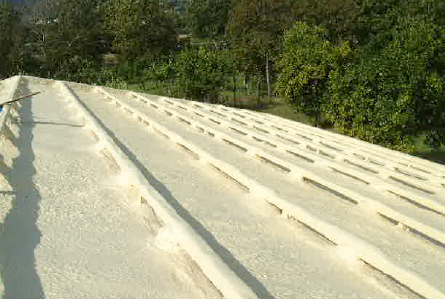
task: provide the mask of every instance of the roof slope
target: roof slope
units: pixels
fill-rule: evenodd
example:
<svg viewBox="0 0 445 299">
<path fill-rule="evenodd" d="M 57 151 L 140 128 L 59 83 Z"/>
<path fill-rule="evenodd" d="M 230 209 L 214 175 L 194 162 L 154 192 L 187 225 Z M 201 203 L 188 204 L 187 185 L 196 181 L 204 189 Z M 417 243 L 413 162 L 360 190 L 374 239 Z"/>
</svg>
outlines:
<svg viewBox="0 0 445 299">
<path fill-rule="evenodd" d="M 5 298 L 367 298 L 445 298 L 445 193 L 445 166 L 270 115 L 220 106 L 74 83 L 27 77 L 14 77 L 0 83 L 0 102 L 41 90 L 41 94 L 6 107 L 0 116 L 1 147 L 3 176 L 0 209 L 0 267 Z"/>
</svg>

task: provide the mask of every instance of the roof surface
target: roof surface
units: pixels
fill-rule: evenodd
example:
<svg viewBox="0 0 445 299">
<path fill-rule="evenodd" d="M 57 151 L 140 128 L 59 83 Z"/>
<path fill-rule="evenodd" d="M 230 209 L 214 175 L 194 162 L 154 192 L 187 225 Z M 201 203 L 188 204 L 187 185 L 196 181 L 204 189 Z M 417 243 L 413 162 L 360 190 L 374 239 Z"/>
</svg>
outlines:
<svg viewBox="0 0 445 299">
<path fill-rule="evenodd" d="M 1 290 L 6 298 L 271 298 L 445 298 L 445 166 L 274 116 L 227 107 L 74 83 L 20 76 L 0 81 L 0 103 L 38 91 L 43 93 L 5 107 L 0 116 L 0 169 L 3 175 L 0 181 L 0 254 Z"/>
</svg>

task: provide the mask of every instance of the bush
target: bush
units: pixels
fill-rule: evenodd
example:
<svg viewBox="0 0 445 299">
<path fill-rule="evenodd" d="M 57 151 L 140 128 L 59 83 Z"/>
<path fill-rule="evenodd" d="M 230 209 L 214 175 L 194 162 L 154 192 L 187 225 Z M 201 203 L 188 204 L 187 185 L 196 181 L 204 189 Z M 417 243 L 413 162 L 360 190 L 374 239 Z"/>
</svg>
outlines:
<svg viewBox="0 0 445 299">
<path fill-rule="evenodd" d="M 290 30 L 286 31 L 284 39 L 284 51 L 278 62 L 278 66 L 280 73 L 276 85 L 279 94 L 289 100 L 291 104 L 295 107 L 297 111 L 315 117 L 316 125 L 320 124 L 322 109 L 327 97 L 327 83 L 329 74 L 331 70 L 336 68 L 350 53 L 350 49 L 347 42 L 336 45 L 327 40 L 326 29 L 319 26 L 310 26 L 303 22 L 297 22 Z"/>
<path fill-rule="evenodd" d="M 230 75 L 231 67 L 231 57 L 227 51 L 219 50 L 215 50 L 211 51 L 203 47 L 198 49 L 189 48 L 182 51 L 178 56 L 175 63 L 175 81 L 178 87 L 184 91 L 186 97 L 203 101 L 208 98 L 213 102 L 217 101 L 224 83 L 225 76 Z"/>
<path fill-rule="evenodd" d="M 445 44 L 444 30 L 432 24 L 410 17 L 404 17 L 398 21 L 398 25 L 393 28 L 390 39 L 381 52 L 365 56 L 356 63 L 343 66 L 331 72 L 329 78 L 330 100 L 326 102 L 323 111 L 339 131 L 373 142 L 385 145 L 399 150 L 412 151 L 415 137 L 426 134 L 426 140 L 431 146 L 438 147 L 445 142 L 445 135 L 443 131 L 445 124 L 445 90 L 444 86 L 445 56 L 443 48 Z"/>
</svg>

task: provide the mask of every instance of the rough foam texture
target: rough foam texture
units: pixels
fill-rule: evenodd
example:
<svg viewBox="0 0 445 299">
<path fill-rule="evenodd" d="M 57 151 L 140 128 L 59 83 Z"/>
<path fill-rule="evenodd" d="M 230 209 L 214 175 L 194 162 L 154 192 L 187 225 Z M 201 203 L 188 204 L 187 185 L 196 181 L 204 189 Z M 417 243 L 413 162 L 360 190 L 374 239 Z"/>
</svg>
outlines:
<svg viewBox="0 0 445 299">
<path fill-rule="evenodd" d="M 334 149 L 341 149 L 341 153 L 346 155 L 348 158 L 361 157 L 358 161 L 364 162 L 383 160 L 386 164 L 382 165 L 390 170 L 394 167 L 411 167 L 411 171 L 427 176 L 431 175 L 439 177 L 443 180 L 443 176 L 439 175 L 445 173 L 445 167 L 442 165 L 378 146 L 338 134 L 329 132 L 297 122 L 293 122 L 273 115 L 216 105 L 203 105 L 191 104 L 186 100 L 170 98 L 170 102 L 185 105 L 198 107 L 201 109 L 213 112 L 219 111 L 228 116 L 234 117 L 241 121 L 252 120 L 254 125 L 260 125 L 275 135 L 286 135 L 303 143 L 309 140 L 310 144 L 318 150 L 317 146 L 322 146 L 323 151 L 333 153 L 328 147 L 323 146 L 327 144 L 334 144 Z M 424 172 L 431 167 L 439 172 L 435 174 Z M 422 169 L 421 171 L 416 169 L 416 165 Z M 414 162 L 412 165 L 409 161 Z"/>
<path fill-rule="evenodd" d="M 67 96 L 71 98 L 79 110 L 82 111 L 87 118 L 87 124 L 99 137 L 103 144 L 112 154 L 124 175 L 124 179 L 129 183 L 135 185 L 139 193 L 135 200 L 140 201 L 141 197 L 146 199 L 157 215 L 169 227 L 161 230 L 161 235 L 158 244 L 162 244 L 162 247 L 170 247 L 176 242 L 181 245 L 211 281 L 226 298 L 257 298 L 254 292 L 249 288 L 237 277 L 233 273 L 212 250 L 176 213 L 165 201 L 159 193 L 150 185 L 138 169 L 128 158 L 109 136 L 100 125 L 81 104 L 64 83 L 59 83 L 60 88 Z"/>
<path fill-rule="evenodd" d="M 358 171 L 344 164 L 327 160 L 308 151 L 303 149 L 305 157 L 312 160 L 316 164 L 320 164 L 326 168 L 333 168 L 366 181 L 371 187 L 383 192 L 391 191 L 410 198 L 411 194 L 408 190 L 389 183 L 384 180 L 391 176 L 402 181 L 413 184 L 415 186 L 422 186 L 428 190 L 432 190 L 440 194 L 444 192 L 444 187 L 436 181 L 434 182 L 425 182 L 409 178 L 394 171 L 378 172 L 379 177 L 373 176 L 362 171 Z M 285 154 L 295 149 L 278 140 L 272 140 L 268 137 L 254 132 L 250 132 L 235 123 L 231 123 L 226 121 L 220 117 L 215 117 L 191 107 L 187 108 L 194 112 L 202 114 L 206 118 L 215 121 L 214 118 L 227 130 L 236 130 L 249 137 L 257 140 L 266 141 L 280 151 Z M 297 176 L 303 177 L 304 169 L 295 165 L 288 166 L 290 163 L 247 145 L 241 141 L 236 141 L 222 133 L 219 137 L 224 140 L 228 140 L 244 149 L 251 155 L 261 155 L 281 166 L 295 172 Z M 445 205 L 439 202 L 429 199 L 428 197 L 416 195 L 414 199 L 418 202 L 439 212 L 445 212 Z M 185 119 L 199 129 L 200 125 L 187 117 L 181 116 L 182 119 Z M 164 110 L 175 115 L 182 115 L 164 106 Z M 302 142 L 300 148 L 305 148 L 310 144 Z M 173 103 L 173 105 L 184 108 L 178 103 Z M 143 98 L 135 93 L 131 93 L 136 97 Z M 317 180 L 322 178 L 311 177 L 311 179 Z M 358 159 L 348 158 L 352 161 L 358 161 Z M 344 159 L 339 154 L 337 159 Z M 331 155 L 335 155 L 331 150 Z M 142 100 L 149 101 L 147 98 Z M 323 151 L 329 152 L 328 149 Z M 252 125 L 249 127 L 256 127 Z M 211 111 L 215 111 L 210 108 Z"/>
<path fill-rule="evenodd" d="M 365 154 L 365 156 L 372 158 L 372 157 L 377 155 L 384 160 L 386 160 L 410 167 L 415 168 L 416 166 L 428 171 L 429 170 L 437 171 L 437 173 L 442 175 L 445 174 L 445 168 L 443 165 L 403 153 L 369 143 L 356 139 L 350 138 L 340 134 L 330 133 L 318 128 L 313 127 L 300 123 L 294 122 L 272 115 L 268 115 L 266 116 L 260 113 L 255 113 L 247 112 L 248 115 L 266 120 L 267 122 L 282 125 L 286 128 L 294 129 L 296 128 L 307 133 L 312 136 L 330 140 L 348 148 L 350 153 Z"/>
<path fill-rule="evenodd" d="M 21 79 L 19 75 L 10 79 L 9 80 L 8 78 L 9 82 L 3 82 L 6 87 L 3 88 L 8 88 L 9 86 L 9 91 L 7 92 L 5 97 L 3 101 L 4 102 L 10 101 L 14 99 L 18 89 L 19 84 Z M 11 108 L 19 104 L 8 104 L 3 107 L 3 111 L 0 115 L 0 133 L 10 135 L 10 133 L 7 125 L 6 124 L 7 119 L 10 117 L 10 112 Z"/>
<path fill-rule="evenodd" d="M 0 138 L 10 139 L 14 136 L 7 121 L 11 121 L 12 116 L 11 115 L 12 107 L 17 107 L 17 104 L 8 104 L 3 107 L 2 113 L 1 111 L 0 116 Z M 6 102 L 14 99 L 19 91 L 19 87 L 21 79 L 19 75 L 6 80 L 2 81 L 2 87 L 6 90 L 5 95 L 2 99 L 2 102 Z M 1 174 L 9 170 L 9 168 L 5 161 L 4 152 L 0 154 L 0 168 Z M 0 237 L 3 233 L 3 229 L 6 215 L 7 215 L 8 211 L 6 211 L 1 213 L 0 218 Z M 3 255 L 4 254 L 0 254 L 0 273 L 3 273 L 3 268 L 5 263 L 5 259 Z M 3 297 L 4 293 L 4 283 L 1 279 L 0 286 L 0 296 Z"/>
<path fill-rule="evenodd" d="M 203 281 L 210 281 L 227 298 L 293 298 L 297 289 L 290 293 L 289 278 L 283 285 L 274 277 L 267 278 L 264 273 L 274 276 L 280 270 L 264 272 L 259 267 L 246 262 L 257 252 L 266 252 L 253 243 L 255 233 L 236 235 L 225 230 L 239 231 L 234 225 L 236 217 L 243 218 L 248 225 L 256 225 L 259 233 L 264 229 L 272 230 L 272 221 L 284 230 L 286 223 L 298 222 L 329 245 L 321 245 L 306 238 L 303 242 L 326 246 L 324 251 L 315 250 L 314 254 L 328 255 L 356 271 L 366 266 L 371 272 L 359 283 L 371 285 L 391 298 L 407 298 L 417 294 L 429 299 L 444 298 L 444 285 L 439 279 L 444 266 L 443 250 L 445 243 L 443 227 L 445 191 L 443 166 L 314 128 L 268 115 L 220 106 L 96 87 L 81 84 L 27 77 L 22 77 L 30 82 L 45 84 L 52 93 L 58 88 L 85 125 L 82 130 L 93 133 L 97 142 L 89 150 L 103 153 L 105 160 L 118 175 L 119 189 L 126 190 L 128 200 L 126 204 L 134 213 L 148 219 L 147 223 L 155 238 L 147 243 L 160 249 L 172 257 L 177 257 L 182 272 L 181 277 L 202 294 L 201 298 L 212 297 Z M 193 197 L 194 184 L 205 181 L 197 178 L 192 169 L 207 177 L 210 172 L 223 174 L 248 195 L 232 199 L 228 193 L 221 193 L 221 202 L 226 198 L 237 202 L 232 204 L 237 211 L 228 216 L 223 205 L 215 207 L 218 221 L 229 221 L 219 229 L 213 228 L 211 220 L 209 229 L 233 255 L 238 244 L 243 252 L 236 257 L 273 292 L 270 296 L 256 284 L 246 285 L 246 276 L 232 265 L 228 267 L 227 253 L 208 244 L 209 239 L 196 230 L 196 226 L 171 206 L 171 202 L 150 184 L 147 175 L 118 144 L 123 134 L 132 134 L 131 130 L 123 130 L 115 137 L 105 123 L 112 121 L 132 122 L 142 138 L 142 126 L 167 138 L 162 141 L 185 152 L 193 168 L 180 163 L 191 174 L 181 176 L 181 180 L 190 181 L 189 191 L 174 188 L 180 198 L 183 191 Z M 269 263 L 263 267 L 270 269 L 276 262 L 285 265 L 281 272 L 297 274 L 286 269 L 292 255 L 313 261 L 314 270 L 298 272 L 298 283 L 304 288 L 304 279 L 315 280 L 322 276 L 319 267 L 303 248 L 291 246 L 290 239 L 280 245 L 278 236 L 269 240 L 278 247 L 269 253 L 286 257 L 268 257 Z M 2 115 L 5 129 L 0 130 L 4 136 L 15 136 L 17 111 L 13 109 Z M 0 99 L 12 98 L 19 81 L 16 77 L 0 82 Z M 342 289 L 339 294 L 345 294 L 349 288 L 328 279 L 331 287 Z M 403 295 L 394 289 L 395 284 L 407 288 L 409 295 Z M 304 296 L 323 298 L 320 292 L 303 292 Z M 210 199 L 201 209 L 213 209 Z M 376 273 L 389 276 L 394 280 L 380 279 Z M 305 267 L 303 260 L 289 267 Z M 10 154 L 6 150 L 5 159 L 9 166 Z M 100 113 L 96 114 L 97 108 L 110 106 Z M 354 280 L 353 276 L 342 272 L 346 279 Z M 370 294 L 365 288 L 360 293 L 364 297 Z M 126 115 L 134 119 L 111 115 L 114 111 L 121 116 Z M 218 184 L 212 185 L 216 193 L 220 192 Z M 191 214 L 200 212 L 189 206 Z M 251 211 L 242 216 L 245 206 Z M 159 148 L 158 159 L 164 159 Z M 45 252 L 37 250 L 36 258 Z M 328 202 L 340 198 L 344 202 Z M 175 162 L 165 161 L 172 168 Z M 209 225 L 203 217 L 198 220 Z M 113 127 L 117 135 L 120 127 Z M 375 296 L 386 297 L 376 291 Z"/>
<path fill-rule="evenodd" d="M 334 169 L 342 173 L 359 179 L 365 181 L 369 187 L 383 193 L 387 192 L 411 199 L 418 204 L 437 212 L 443 214 L 445 210 L 445 206 L 443 200 L 444 190 L 444 186 L 437 180 L 422 181 L 410 178 L 394 171 L 379 171 L 378 176 L 369 174 L 363 171 L 359 171 L 345 164 L 341 164 L 337 162 L 324 159 L 303 149 L 300 153 L 304 153 L 304 157 L 312 160 L 312 163 L 318 164 L 322 166 L 327 170 Z M 270 155 L 254 147 L 250 146 L 239 140 L 234 140 L 230 137 L 216 132 L 217 137 L 223 140 L 228 141 L 244 149 L 246 153 L 252 156 L 260 156 L 285 169 L 297 179 L 307 179 L 314 181 L 332 189 L 355 200 L 358 205 L 363 208 L 386 216 L 412 228 L 444 244 L 445 244 L 445 233 L 398 212 L 379 202 L 374 197 L 368 197 L 343 187 L 319 176 L 313 174 L 303 168 L 282 159 Z M 189 105 L 185 108 L 181 103 L 169 101 L 168 98 L 160 97 L 159 100 L 163 100 L 171 105 L 187 109 L 215 122 L 215 120 L 227 130 L 235 129 L 248 137 L 259 140 L 265 141 L 273 145 L 276 149 L 285 154 L 295 149 L 277 140 L 248 131 L 236 124 L 230 123 L 219 117 L 212 116 Z M 388 177 L 394 178 L 405 183 L 410 183 L 414 186 L 418 186 L 422 187 L 429 192 L 428 196 L 413 192 L 405 187 L 389 183 Z M 170 114 L 177 116 L 194 126 L 194 127 L 202 129 L 202 125 L 165 106 L 158 101 L 155 105 L 158 105 Z M 154 103 L 146 98 L 135 93 L 130 93 L 134 96 L 145 102 Z M 339 159 L 344 159 L 343 155 L 331 154 Z M 308 142 L 301 142 L 299 139 L 300 144 L 304 147 L 308 146 Z M 202 106 L 207 110 L 215 112 L 211 107 Z M 358 160 L 349 157 L 348 161 L 354 161 Z M 250 124 L 250 127 L 255 127 L 255 125 Z M 224 115 L 218 112 L 218 115 Z M 244 121 L 247 126 L 249 124 Z M 431 194 L 435 195 L 433 198 Z"/>
<path fill-rule="evenodd" d="M 106 149 L 99 151 L 93 147 L 97 143 L 91 131 L 84 125 L 85 117 L 78 112 L 70 97 L 63 96 L 51 82 L 26 80 L 22 90 L 27 94 L 39 90 L 44 92 L 25 101 L 19 112 L 21 119 L 18 125 L 10 124 L 15 144 L 0 142 L 3 153 L 7 153 L 9 165 L 13 166 L 0 182 L 2 186 L 0 212 L 4 219 L 0 245 L 0 253 L 3 258 L 1 277 L 4 283 L 5 298 L 177 298 L 222 299 L 221 294 L 183 250 L 169 252 L 155 247 L 155 237 L 163 223 L 142 209 L 134 210 L 137 205 L 138 188 L 116 184 L 118 180 L 114 159 Z M 17 149 L 10 161 L 10 148 Z M 139 208 L 142 200 L 139 196 Z"/>
<path fill-rule="evenodd" d="M 318 218 L 299 207 L 278 196 L 276 192 L 263 186 L 259 183 L 247 177 L 234 166 L 216 159 L 195 145 L 187 141 L 148 118 L 142 113 L 136 109 L 126 104 L 106 91 L 102 88 L 97 88 L 97 91 L 104 94 L 133 115 L 150 123 L 158 130 L 167 136 L 173 141 L 184 145 L 198 155 L 203 161 L 207 161 L 225 172 L 245 186 L 250 190 L 262 195 L 267 201 L 281 209 L 284 213 L 291 216 L 308 225 L 316 230 L 338 245 L 342 251 L 346 252 L 350 255 L 356 255 L 356 259 L 361 259 L 385 273 L 395 278 L 403 284 L 420 294 L 428 298 L 445 298 L 445 295 L 419 276 L 403 268 L 387 258 L 374 246 Z M 313 178 L 329 186 L 335 186 L 335 184 L 324 180 L 311 174 L 310 172 L 298 168 L 299 176 Z M 392 215 L 398 213 L 383 206 L 379 209 L 375 207 L 378 203 L 369 204 L 365 203 L 369 209 L 372 207 L 377 211 Z M 220 135 L 222 139 L 231 139 L 222 133 L 213 131 L 200 124 L 195 124 L 208 132 L 212 132 L 215 136 Z M 356 194 L 348 190 L 340 190 L 354 198 L 363 198 L 360 194 Z M 418 224 L 410 219 L 403 219 L 422 228 L 422 224 Z M 260 153 L 260 149 L 250 149 L 254 155 Z M 177 112 L 164 108 L 169 114 L 176 115 Z M 186 118 L 187 122 L 194 123 L 194 121 Z M 242 147 L 248 148 L 246 144 L 241 144 Z M 287 162 L 280 161 L 281 165 Z M 279 160 L 273 157 L 268 158 Z M 240 141 L 233 140 L 235 143 Z"/>
</svg>

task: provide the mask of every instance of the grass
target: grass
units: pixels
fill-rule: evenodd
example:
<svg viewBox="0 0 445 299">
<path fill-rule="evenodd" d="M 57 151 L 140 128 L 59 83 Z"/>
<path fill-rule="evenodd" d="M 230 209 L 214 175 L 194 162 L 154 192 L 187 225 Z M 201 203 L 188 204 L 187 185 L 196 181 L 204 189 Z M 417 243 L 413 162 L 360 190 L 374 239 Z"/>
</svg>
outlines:
<svg viewBox="0 0 445 299">
<path fill-rule="evenodd" d="M 269 106 L 264 109 L 258 109 L 258 111 L 271 114 L 277 116 L 281 117 L 295 121 L 311 125 L 313 124 L 313 122 L 312 118 L 304 114 L 296 112 L 290 105 L 281 103 L 277 105 L 275 105 Z"/>
<path fill-rule="evenodd" d="M 415 144 L 415 151 L 412 155 L 438 163 L 443 164 L 445 164 L 445 146 L 440 147 L 442 148 L 437 149 L 433 149 L 424 144 L 425 137 L 419 137 Z"/>
<path fill-rule="evenodd" d="M 253 95 L 243 95 L 235 100 L 235 103 L 233 100 L 233 94 L 230 94 L 227 98 L 228 93 L 226 92 L 222 94 L 223 96 L 223 104 L 228 106 L 252 110 L 260 112 L 267 113 L 289 119 L 295 121 L 304 123 L 312 125 L 314 120 L 310 117 L 304 114 L 296 112 L 294 108 L 285 101 L 284 99 L 275 97 L 276 98 L 272 98 L 262 97 L 259 104 L 258 101 L 257 96 Z"/>
</svg>

